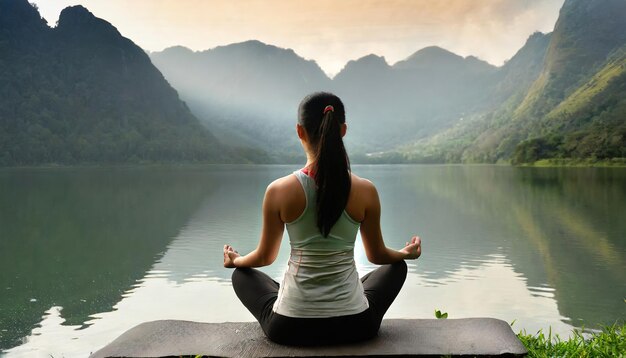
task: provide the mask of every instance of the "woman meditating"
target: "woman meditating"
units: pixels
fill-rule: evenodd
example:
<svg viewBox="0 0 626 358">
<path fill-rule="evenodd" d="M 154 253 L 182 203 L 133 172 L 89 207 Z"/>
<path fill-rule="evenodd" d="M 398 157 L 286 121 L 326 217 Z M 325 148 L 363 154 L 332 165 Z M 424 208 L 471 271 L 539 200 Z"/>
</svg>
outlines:
<svg viewBox="0 0 626 358">
<path fill-rule="evenodd" d="M 280 344 L 295 345 L 319 345 L 354 342 L 371 338 L 377 334 L 383 317 L 404 283 L 407 273 L 406 259 L 417 259 L 421 253 L 421 240 L 414 236 L 400 251 L 387 248 L 383 240 L 380 225 L 380 202 L 375 186 L 369 181 L 352 174 L 342 138 L 346 133 L 344 104 L 333 94 L 320 92 L 306 96 L 299 106 L 297 132 L 307 157 L 307 162 L 304 168 L 271 183 L 266 190 L 262 208 L 263 221 L 260 241 L 256 249 L 243 257 L 229 245 L 224 245 L 224 267 L 235 268 L 232 277 L 232 283 L 237 296 L 258 321 L 269 339 Z M 285 225 L 289 235 L 291 250 L 288 266 L 281 284 L 253 267 L 267 266 L 274 262 L 278 254 Z M 354 259 L 354 244 L 359 229 L 368 261 L 382 266 L 359 279 Z"/>
</svg>

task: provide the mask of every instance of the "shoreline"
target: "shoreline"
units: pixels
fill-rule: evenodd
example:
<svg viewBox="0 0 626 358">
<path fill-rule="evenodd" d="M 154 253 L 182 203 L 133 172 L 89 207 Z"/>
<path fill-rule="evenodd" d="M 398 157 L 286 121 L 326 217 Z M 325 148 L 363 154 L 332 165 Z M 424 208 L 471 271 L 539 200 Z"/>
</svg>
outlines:
<svg viewBox="0 0 626 358">
<path fill-rule="evenodd" d="M 535 167 L 539 168 L 544 167 L 576 167 L 580 168 L 589 167 L 616 168 L 626 168 L 626 158 L 616 158 L 601 160 L 591 158 L 585 159 L 561 158 L 553 158 L 551 159 L 542 159 L 532 163 L 519 164 L 518 167 Z"/>
<path fill-rule="evenodd" d="M 626 168 L 626 158 L 616 158 L 599 160 L 591 158 L 584 159 L 564 158 L 553 158 L 549 159 L 543 159 L 530 163 L 512 164 L 509 162 L 501 161 L 494 163 L 486 163 L 473 162 L 469 163 L 445 162 L 397 162 L 391 161 L 387 162 L 372 160 L 371 162 L 365 161 L 353 161 L 350 165 L 396 166 L 418 165 L 423 166 L 490 166 L 544 168 L 560 168 L 564 167 L 581 168 Z M 73 164 L 45 163 L 29 165 L 0 166 L 0 170 L 11 169 L 39 169 L 72 168 L 115 168 L 148 167 L 184 167 L 207 166 L 289 166 L 301 164 L 297 162 L 271 163 L 250 163 L 252 162 L 232 163 L 206 162 L 197 161 L 199 162 L 153 162 L 121 163 L 79 163 Z"/>
</svg>

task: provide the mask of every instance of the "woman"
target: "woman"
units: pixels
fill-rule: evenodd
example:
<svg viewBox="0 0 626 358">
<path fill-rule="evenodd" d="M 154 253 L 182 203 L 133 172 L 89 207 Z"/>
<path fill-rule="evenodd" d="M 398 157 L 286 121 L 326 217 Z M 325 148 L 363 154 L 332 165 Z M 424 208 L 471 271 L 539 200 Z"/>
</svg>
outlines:
<svg viewBox="0 0 626 358">
<path fill-rule="evenodd" d="M 399 251 L 387 248 L 383 241 L 380 225 L 380 204 L 376 188 L 370 181 L 358 177 L 350 172 L 349 162 L 342 140 L 347 128 L 343 103 L 333 94 L 320 92 L 306 96 L 299 106 L 297 132 L 307 157 L 307 163 L 303 169 L 275 181 L 268 186 L 262 206 L 263 220 L 260 242 L 255 250 L 242 257 L 229 245 L 224 245 L 224 267 L 237 268 L 232 274 L 232 283 L 237 296 L 258 321 L 268 338 L 278 343 L 293 345 L 314 345 L 353 342 L 370 338 L 376 335 L 383 317 L 404 283 L 408 271 L 404 259 L 417 259 L 421 253 L 421 240 L 415 236 Z M 291 250 L 288 268 L 280 285 L 265 274 L 253 268 L 272 264 L 277 257 L 285 225 L 289 235 Z M 359 227 L 368 261 L 382 266 L 359 279 L 354 260 L 354 245 Z"/>
</svg>

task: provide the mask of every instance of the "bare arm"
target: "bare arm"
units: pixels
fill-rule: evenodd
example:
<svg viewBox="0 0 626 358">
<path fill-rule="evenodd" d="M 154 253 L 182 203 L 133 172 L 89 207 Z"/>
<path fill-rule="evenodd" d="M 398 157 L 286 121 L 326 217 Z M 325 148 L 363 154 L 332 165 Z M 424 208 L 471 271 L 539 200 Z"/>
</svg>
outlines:
<svg viewBox="0 0 626 358">
<path fill-rule="evenodd" d="M 278 185 L 274 182 L 268 186 L 263 202 L 262 211 L 263 220 L 260 240 L 257 248 L 245 256 L 241 256 L 229 245 L 224 245 L 224 267 L 232 268 L 237 267 L 260 267 L 269 265 L 275 261 L 279 251 L 284 229 L 284 223 L 281 219 L 280 212 L 280 194 Z"/>
<path fill-rule="evenodd" d="M 377 191 L 373 184 L 368 182 L 364 189 L 365 213 L 360 230 L 364 247 L 368 260 L 373 263 L 378 265 L 394 263 L 406 259 L 417 259 L 421 254 L 421 241 L 419 237 L 415 236 L 400 250 L 395 250 L 387 248 L 383 240 L 380 224 L 381 207 Z"/>
</svg>

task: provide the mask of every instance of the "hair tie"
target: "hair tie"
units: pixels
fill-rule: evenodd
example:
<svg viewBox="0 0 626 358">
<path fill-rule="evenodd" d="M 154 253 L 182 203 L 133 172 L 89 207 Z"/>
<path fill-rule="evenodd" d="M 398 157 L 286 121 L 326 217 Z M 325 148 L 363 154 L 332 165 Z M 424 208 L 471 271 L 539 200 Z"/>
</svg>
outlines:
<svg viewBox="0 0 626 358">
<path fill-rule="evenodd" d="M 328 112 L 331 111 L 329 112 L 334 112 L 334 107 L 331 105 L 327 105 L 324 109 L 323 113 L 324 115 Z"/>
</svg>

